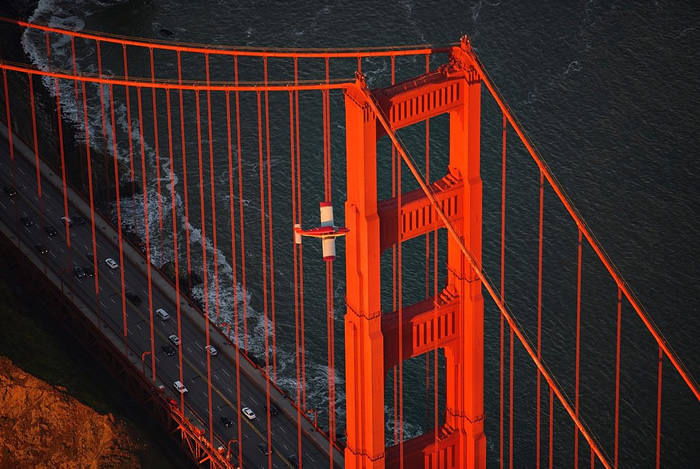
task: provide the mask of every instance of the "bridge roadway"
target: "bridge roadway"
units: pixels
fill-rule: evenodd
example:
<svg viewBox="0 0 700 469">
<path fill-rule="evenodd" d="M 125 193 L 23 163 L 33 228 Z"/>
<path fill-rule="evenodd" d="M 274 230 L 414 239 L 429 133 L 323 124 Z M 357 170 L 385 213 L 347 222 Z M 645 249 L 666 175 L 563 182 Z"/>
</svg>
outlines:
<svg viewBox="0 0 700 469">
<path fill-rule="evenodd" d="M 88 305 L 96 309 L 94 278 L 76 278 L 69 266 L 65 227 L 61 219 L 64 209 L 60 177 L 41 161 L 42 204 L 38 197 L 36 172 L 33 152 L 15 137 L 15 173 L 17 194 L 11 197 L 3 190 L 0 194 L 0 218 L 14 234 L 19 226 L 19 238 L 39 256 L 35 244 L 42 243 L 50 250 L 43 257 L 46 268 L 50 269 Z M 267 468 L 267 457 L 257 448 L 267 440 L 267 421 L 264 376 L 241 355 L 241 406 L 236 406 L 235 349 L 211 327 L 210 340 L 220 353 L 211 358 L 212 404 L 214 434 L 222 445 L 237 437 L 237 414 L 244 405 L 250 407 L 258 417 L 252 421 L 241 415 L 244 467 Z M 124 269 L 125 290 L 137 293 L 143 302 L 138 306 L 126 299 L 129 350 L 137 355 L 150 350 L 150 327 L 146 260 L 141 253 L 124 243 L 124 265 L 112 270 L 103 261 L 110 256 L 119 263 L 119 255 L 116 230 L 96 213 L 95 224 L 99 282 L 101 318 L 118 336 L 123 335 L 122 295 L 120 285 L 120 269 Z M 187 299 L 181 296 L 181 349 L 183 356 L 183 381 L 189 392 L 185 398 L 187 404 L 206 422 L 208 418 L 207 376 L 204 323 L 202 316 L 187 304 Z M 178 355 L 167 356 L 161 347 L 169 344 L 168 335 L 177 334 L 177 324 L 174 287 L 156 270 L 152 268 L 155 352 L 157 383 L 163 385 L 168 395 L 179 398 L 172 385 L 179 377 Z M 287 457 L 298 452 L 296 409 L 271 385 L 271 400 L 280 410 L 279 416 L 271 416 L 271 443 L 273 468 L 293 467 Z M 92 253 L 92 238 L 88 204 L 69 188 L 69 214 L 82 214 L 86 224 L 70 226 L 72 266 L 92 266 L 86 255 Z M 313 425 L 302 417 L 302 465 L 307 468 L 328 467 L 327 440 L 313 430 Z M 12 186 L 12 173 L 5 126 L 0 123 L 3 143 L 0 147 L 0 187 Z M 172 317 L 167 321 L 158 320 L 154 313 L 157 308 L 164 308 Z M 146 354 L 144 363 L 146 376 L 151 377 L 151 358 Z M 336 450 L 333 456 L 337 467 L 342 467 L 342 454 Z M 44 225 L 52 225 L 58 234 L 48 237 Z M 230 418 L 234 425 L 226 428 L 219 419 L 223 416 Z M 33 223 L 24 227 L 20 220 L 21 215 L 27 215 Z M 231 443 L 232 450 L 237 449 L 237 443 Z M 138 355 L 131 362 L 142 361 Z"/>
</svg>

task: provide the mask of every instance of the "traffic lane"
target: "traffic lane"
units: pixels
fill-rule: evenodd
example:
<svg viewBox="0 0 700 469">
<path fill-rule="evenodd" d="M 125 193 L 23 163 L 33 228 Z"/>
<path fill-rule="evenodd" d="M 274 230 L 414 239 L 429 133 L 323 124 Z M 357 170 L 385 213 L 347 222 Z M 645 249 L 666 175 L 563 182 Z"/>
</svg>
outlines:
<svg viewBox="0 0 700 469">
<path fill-rule="evenodd" d="M 55 227 L 52 218 L 56 218 L 60 219 L 59 215 L 65 215 L 65 209 L 61 205 L 62 200 L 59 200 L 59 197 L 51 197 L 48 191 L 44 191 L 42 195 L 42 200 L 45 204 L 44 211 L 53 216 L 48 217 L 46 216 L 42 218 L 40 214 L 36 215 L 39 219 L 39 225 L 43 220 L 43 224 L 46 226 L 50 225 Z M 250 400 L 256 404 L 254 405 L 252 404 L 248 405 L 252 408 L 255 407 L 259 404 L 253 396 L 259 392 L 256 386 L 251 386 Z M 143 279 L 137 279 L 140 273 L 141 273 L 139 269 L 135 269 L 135 273 L 137 278 L 134 278 L 134 282 L 139 282 L 139 280 L 143 283 Z M 75 234 L 77 225 L 76 227 L 75 225 L 69 228 L 69 232 L 71 233 L 71 238 L 73 238 Z M 130 283 L 127 281 L 128 275 L 129 277 L 128 271 L 124 265 L 120 267 L 125 269 L 125 284 Z M 67 252 L 58 244 L 59 248 L 59 252 L 63 255 Z M 200 335 L 202 335 L 196 326 L 192 325 L 194 330 L 195 336 L 198 331 Z M 69 210 L 69 214 L 75 212 L 75 210 L 72 206 Z M 140 291 L 146 296 L 148 296 L 146 290 Z M 234 391 L 230 389 L 227 390 L 233 395 L 230 397 L 233 397 Z M 101 231 L 97 230 L 97 236 L 102 235 Z M 28 188 L 30 184 L 24 184 L 24 189 Z M 147 337 L 146 343 L 150 343 L 150 337 Z M 84 248 L 90 248 L 86 244 L 82 244 Z M 39 201 L 38 197 L 34 196 L 35 201 Z M 52 186 L 48 184 L 44 186 L 49 188 Z M 262 429 L 265 430 L 265 425 L 262 425 Z M 247 392 L 243 392 L 243 395 L 249 394 Z M 76 243 L 71 243 L 74 248 Z M 296 429 L 296 424 L 291 425 Z M 104 243 L 108 246 L 112 243 Z M 260 408 L 256 411 L 260 414 Z M 63 223 L 63 227 L 65 230 L 65 223 Z M 203 364 L 203 361 L 200 360 L 200 363 Z M 205 369 L 206 365 L 201 368 Z M 150 329 L 150 323 L 149 325 L 149 331 Z M 54 257 L 56 257 L 54 252 Z M 91 233 L 88 235 L 91 236 Z M 87 261 L 87 258 L 84 259 Z M 118 292 L 121 294 L 121 291 Z"/>
<path fill-rule="evenodd" d="M 133 324 L 136 328 L 131 327 L 128 329 L 130 342 L 132 343 L 136 342 L 149 345 L 147 349 L 150 351 L 150 318 L 148 322 L 142 317 L 141 319 L 135 318 Z M 59 268 L 63 262 L 59 257 L 55 255 L 57 250 L 61 253 L 61 257 L 67 256 L 70 250 L 63 248 L 64 244 L 57 236 L 49 237 L 50 241 L 46 244 L 52 245 L 53 248 L 50 252 L 54 253 L 55 264 L 53 268 Z M 196 389 L 195 382 L 198 379 L 204 380 L 197 371 L 193 368 L 193 373 L 191 378 L 184 378 L 185 384 L 187 387 L 187 382 L 190 382 L 189 386 L 194 389 Z M 194 348 L 197 350 L 202 350 L 202 353 L 198 354 L 188 346 L 186 344 L 184 337 L 183 346 L 186 347 L 192 356 L 201 356 L 204 350 L 204 346 L 200 344 L 195 339 L 194 344 Z M 207 391 L 202 390 L 202 396 L 207 400 L 201 399 L 195 399 L 199 403 L 197 403 L 200 408 L 205 409 L 208 405 L 208 396 Z M 78 285 L 73 285 L 73 288 L 79 287 L 84 283 L 79 279 L 75 279 L 71 278 L 71 282 L 77 281 Z M 255 441 L 254 435 L 250 434 L 250 432 L 244 430 L 243 432 L 246 438 L 253 438 Z M 116 306 L 114 295 L 122 293 L 115 290 L 113 294 L 109 295 Z M 75 228 L 69 231 L 71 234 L 71 238 L 77 238 L 75 234 L 77 230 Z M 235 391 L 229 387 L 228 390 L 232 398 L 235 394 Z M 176 364 L 172 372 L 179 374 L 179 368 Z M 204 361 L 200 359 L 200 363 L 203 369 L 207 369 Z M 111 321 L 113 326 L 119 326 L 119 322 L 118 320 Z M 252 398 L 250 400 L 256 404 L 259 404 L 256 399 Z M 51 225 L 50 221 L 45 221 L 45 226 Z M 72 265 L 80 265 L 80 262 L 72 262 Z M 88 287 L 88 291 L 94 292 L 94 289 Z M 250 388 L 252 392 L 257 392 L 257 389 Z M 213 375 L 213 379 L 217 378 L 216 372 Z M 31 233 L 30 227 L 24 227 Z M 74 242 L 70 244 L 75 247 L 77 243 Z M 207 385 L 203 385 L 203 389 L 208 389 Z M 255 407 L 253 404 L 249 403 L 249 407 Z M 50 207 L 46 207 L 48 211 L 52 211 Z M 116 319 L 120 319 L 112 315 L 111 318 Z M 196 331 L 191 331 L 195 333 L 193 335 L 197 336 Z M 144 369 L 147 363 L 144 360 Z M 73 270 L 71 269 L 63 269 L 66 271 Z M 131 303 L 128 304 L 133 307 L 135 307 Z M 229 406 L 229 408 L 234 406 L 239 407 L 234 404 L 233 406 Z M 104 276 L 102 280 L 107 280 Z M 106 306 L 102 300 L 102 305 Z M 187 376 L 188 372 L 185 372 L 185 376 Z M 264 424 L 262 430 L 265 431 Z M 154 358 L 159 361 L 157 356 Z M 243 395 L 247 394 L 244 390 Z M 94 294 L 92 299 L 94 301 Z M 260 443 L 263 442 L 261 438 Z M 84 260 L 87 260 L 86 256 Z M 150 369 L 150 362 L 149 367 Z"/>
</svg>

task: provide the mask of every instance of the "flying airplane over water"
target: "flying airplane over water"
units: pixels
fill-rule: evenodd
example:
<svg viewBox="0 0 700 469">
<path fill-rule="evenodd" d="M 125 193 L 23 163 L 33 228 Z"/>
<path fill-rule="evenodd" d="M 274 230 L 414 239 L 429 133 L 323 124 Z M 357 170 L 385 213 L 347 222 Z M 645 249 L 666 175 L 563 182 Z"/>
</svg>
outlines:
<svg viewBox="0 0 700 469">
<path fill-rule="evenodd" d="M 347 228 L 334 225 L 333 206 L 331 202 L 320 202 L 320 206 L 321 226 L 309 229 L 302 229 L 300 224 L 294 224 L 295 240 L 296 244 L 301 244 L 303 235 L 304 236 L 322 239 L 323 260 L 328 262 L 335 260 L 335 238 L 343 236 L 350 231 Z"/>
</svg>

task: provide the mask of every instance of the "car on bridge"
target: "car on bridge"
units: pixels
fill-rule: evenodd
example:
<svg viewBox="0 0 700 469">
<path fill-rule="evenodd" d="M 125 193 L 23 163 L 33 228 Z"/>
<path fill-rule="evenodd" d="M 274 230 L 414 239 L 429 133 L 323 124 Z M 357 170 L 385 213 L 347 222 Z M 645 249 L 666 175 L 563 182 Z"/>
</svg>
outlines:
<svg viewBox="0 0 700 469">
<path fill-rule="evenodd" d="M 156 315 L 163 321 L 169 320 L 170 317 L 168 313 L 163 309 L 162 308 L 158 308 L 156 311 Z"/>
<path fill-rule="evenodd" d="M 51 237 L 52 237 L 58 234 L 57 230 L 52 226 L 50 225 L 46 225 L 44 229 L 47 235 Z"/>
<path fill-rule="evenodd" d="M 63 216 L 65 217 L 61 217 L 61 221 L 64 226 L 67 222 L 68 226 L 72 226 L 73 224 L 73 219 L 72 221 L 71 217 L 67 217 Z"/>
<path fill-rule="evenodd" d="M 173 344 L 173 345 L 178 346 L 180 345 L 180 340 L 178 336 L 173 334 L 168 337 L 169 339 Z"/>
<path fill-rule="evenodd" d="M 42 244 L 38 243 L 36 246 L 37 251 L 41 254 L 47 254 L 49 251 L 47 247 Z"/>
<path fill-rule="evenodd" d="M 187 388 L 185 387 L 183 383 L 178 380 L 174 382 L 174 388 L 179 392 L 182 394 L 187 394 L 188 392 Z"/>
<path fill-rule="evenodd" d="M 207 345 L 205 348 L 208 353 L 212 356 L 216 356 L 218 353 L 217 349 L 213 346 L 211 345 Z"/>
<path fill-rule="evenodd" d="M 11 186 L 4 186 L 4 191 L 8 196 L 13 197 L 18 194 L 15 188 Z"/>
<path fill-rule="evenodd" d="M 118 268 L 118 264 L 115 260 L 111 258 L 107 258 L 106 260 L 105 258 L 105 263 L 112 269 L 116 269 Z"/>
<path fill-rule="evenodd" d="M 85 219 L 80 215 L 76 214 L 70 217 L 70 218 L 74 224 L 79 225 L 81 225 L 85 223 Z"/>
<path fill-rule="evenodd" d="M 248 407 L 242 407 L 241 411 L 242 411 L 245 416 L 250 420 L 252 420 L 256 418 L 256 416 L 254 412 Z"/>
<path fill-rule="evenodd" d="M 258 447 L 259 451 L 265 455 L 269 455 L 269 449 L 267 444 L 263 443 L 262 443 L 258 445 Z"/>
<path fill-rule="evenodd" d="M 297 468 L 299 467 L 299 461 L 297 456 L 295 455 L 297 454 L 292 454 L 287 457 L 287 458 L 292 467 Z"/>
<path fill-rule="evenodd" d="M 273 404 L 271 404 L 269 408 L 271 417 L 272 416 L 274 416 L 278 415 L 279 411 L 279 409 Z M 268 408 L 266 404 L 263 408 L 267 411 Z"/>
<path fill-rule="evenodd" d="M 139 296 L 135 293 L 131 291 L 127 291 L 125 294 L 128 300 L 136 306 L 138 306 L 141 304 L 141 300 Z"/>
<path fill-rule="evenodd" d="M 81 279 L 87 276 L 86 275 L 86 274 L 82 267 L 78 266 L 75 266 L 73 270 L 73 272 L 76 278 Z"/>
<path fill-rule="evenodd" d="M 164 345 L 162 346 L 162 350 L 167 356 L 171 356 L 175 354 L 176 352 L 175 348 L 173 346 L 169 345 Z"/>
<path fill-rule="evenodd" d="M 233 425 L 233 421 L 229 418 L 225 416 L 223 416 L 219 418 L 221 422 L 227 428 L 232 426 Z"/>
<path fill-rule="evenodd" d="M 25 214 L 21 216 L 20 219 L 24 227 L 28 227 L 33 225 L 33 221 L 31 219 L 28 215 Z"/>
<path fill-rule="evenodd" d="M 94 277 L 94 266 L 92 265 L 87 266 L 83 267 L 83 270 L 87 276 L 92 277 L 90 278 Z"/>
</svg>

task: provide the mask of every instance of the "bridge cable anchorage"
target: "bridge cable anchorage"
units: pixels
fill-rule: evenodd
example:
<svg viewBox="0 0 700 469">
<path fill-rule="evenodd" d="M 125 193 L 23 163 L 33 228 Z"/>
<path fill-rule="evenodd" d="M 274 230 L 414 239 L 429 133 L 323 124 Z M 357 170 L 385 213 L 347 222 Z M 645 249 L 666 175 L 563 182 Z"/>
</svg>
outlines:
<svg viewBox="0 0 700 469">
<path fill-rule="evenodd" d="M 358 80 L 358 87 L 365 95 L 367 102 L 413 175 L 433 207 L 474 271 L 479 277 L 482 283 L 529 355 L 577 427 L 605 467 L 609 469 L 613 467 L 599 444 L 572 407 L 566 395 L 546 366 L 543 359 L 539 358 L 528 338 L 512 314 L 500 298 L 490 280 L 467 249 L 458 233 L 439 205 L 435 196 L 430 189 L 424 178 L 391 126 L 388 119 L 380 108 L 371 91 Z"/>
<path fill-rule="evenodd" d="M 700 402 L 700 386 L 666 339 L 622 276 L 591 230 L 587 225 L 569 197 L 550 169 L 546 162 L 528 135 L 522 128 L 516 117 L 503 98 L 500 92 L 490 79 L 488 73 L 473 51 L 469 52 L 477 72 L 482 78 L 494 99 L 525 146 L 528 152 L 544 175 L 558 197 L 614 280 L 660 347 L 696 397 Z"/>
</svg>

